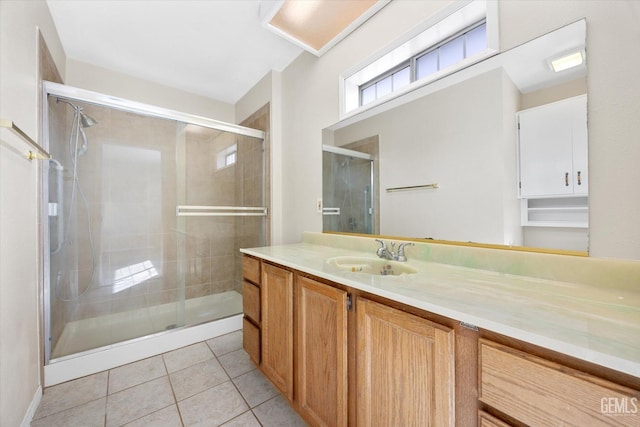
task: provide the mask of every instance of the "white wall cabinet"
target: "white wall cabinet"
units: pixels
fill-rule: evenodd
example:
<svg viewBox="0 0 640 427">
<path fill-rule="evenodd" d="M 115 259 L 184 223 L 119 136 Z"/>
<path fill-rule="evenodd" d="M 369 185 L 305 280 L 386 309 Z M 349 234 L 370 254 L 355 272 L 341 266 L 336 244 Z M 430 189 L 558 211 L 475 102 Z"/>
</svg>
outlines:
<svg viewBox="0 0 640 427">
<path fill-rule="evenodd" d="M 535 198 L 577 196 L 588 196 L 588 151 L 586 95 L 584 95 L 521 111 L 517 114 L 518 124 L 520 198 Z"/>
</svg>

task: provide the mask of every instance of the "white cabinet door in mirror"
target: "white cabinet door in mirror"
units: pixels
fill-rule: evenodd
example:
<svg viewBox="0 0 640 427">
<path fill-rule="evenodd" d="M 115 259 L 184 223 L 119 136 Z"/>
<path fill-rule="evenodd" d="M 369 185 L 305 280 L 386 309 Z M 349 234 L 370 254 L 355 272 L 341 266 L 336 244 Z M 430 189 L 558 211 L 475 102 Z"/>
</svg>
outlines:
<svg viewBox="0 0 640 427">
<path fill-rule="evenodd" d="M 588 195 L 588 160 L 586 95 L 584 95 L 518 112 L 518 124 L 520 198 L 532 198 L 579 195 Z"/>
</svg>

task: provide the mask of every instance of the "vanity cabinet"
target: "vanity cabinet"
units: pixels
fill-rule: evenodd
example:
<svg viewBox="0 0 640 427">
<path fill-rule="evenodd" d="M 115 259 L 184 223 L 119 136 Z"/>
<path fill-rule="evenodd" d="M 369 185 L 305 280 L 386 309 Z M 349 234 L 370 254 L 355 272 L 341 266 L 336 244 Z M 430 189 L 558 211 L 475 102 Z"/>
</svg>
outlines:
<svg viewBox="0 0 640 427">
<path fill-rule="evenodd" d="M 414 315 L 359 297 L 356 302 L 357 320 L 357 382 L 357 426 L 453 426 L 455 418 L 454 394 L 455 370 L 454 331 L 450 329 Z"/>
<path fill-rule="evenodd" d="M 517 115 L 518 124 L 519 164 L 519 188 L 521 198 L 535 198 L 571 196 L 588 196 L 588 149 L 587 126 L 587 97 L 584 95 L 521 111 Z"/>
<path fill-rule="evenodd" d="M 260 329 L 261 357 L 258 366 L 310 425 L 328 427 L 354 425 L 368 426 L 409 425 L 453 426 L 455 417 L 455 335 L 453 330 L 409 313 L 360 296 L 360 292 L 337 284 L 330 283 L 262 261 L 260 280 Z"/>
<path fill-rule="evenodd" d="M 261 326 L 260 330 L 261 340 L 261 369 L 279 390 L 291 401 L 293 400 L 293 343 L 294 339 L 293 316 L 293 273 L 289 271 L 270 264 L 262 263 L 260 288 L 261 294 Z"/>
<path fill-rule="evenodd" d="M 501 344 L 482 339 L 479 345 L 479 398 L 481 402 L 516 421 L 528 425 L 561 426 L 638 426 L 640 392 L 622 386 Z M 480 413 L 480 426 L 501 426 L 507 425 Z"/>
<path fill-rule="evenodd" d="M 640 416 L 640 379 L 505 336 L 337 283 L 263 261 L 258 266 L 259 313 L 244 312 L 251 335 L 257 330 L 257 338 L 245 339 L 245 350 L 254 351 L 247 343 L 257 342 L 261 358 L 256 363 L 306 421 L 312 426 L 386 426 L 393 425 L 487 427 L 524 426 L 638 426 Z M 254 300 L 256 289 L 249 287 L 244 300 Z M 245 307 L 256 307 L 255 303 L 247 302 Z"/>
<path fill-rule="evenodd" d="M 260 260 L 243 255 L 242 261 L 243 283 L 243 346 L 255 364 L 260 365 L 260 321 L 261 317 L 260 312 Z"/>
<path fill-rule="evenodd" d="M 297 337 L 296 352 L 297 378 L 295 394 L 299 411 L 316 426 L 347 426 L 348 415 L 347 398 L 348 387 L 347 330 L 347 292 L 307 277 L 296 275 L 296 317 Z"/>
</svg>

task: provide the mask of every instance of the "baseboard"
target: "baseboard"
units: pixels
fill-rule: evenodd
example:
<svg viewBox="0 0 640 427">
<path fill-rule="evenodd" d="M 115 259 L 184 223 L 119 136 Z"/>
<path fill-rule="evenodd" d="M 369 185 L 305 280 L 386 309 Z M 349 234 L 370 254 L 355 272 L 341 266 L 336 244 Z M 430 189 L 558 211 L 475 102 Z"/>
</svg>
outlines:
<svg viewBox="0 0 640 427">
<path fill-rule="evenodd" d="M 30 427 L 31 422 L 36 412 L 41 400 L 42 396 L 42 387 L 39 385 L 37 388 L 32 400 L 26 412 L 20 425 L 20 427 Z"/>
</svg>

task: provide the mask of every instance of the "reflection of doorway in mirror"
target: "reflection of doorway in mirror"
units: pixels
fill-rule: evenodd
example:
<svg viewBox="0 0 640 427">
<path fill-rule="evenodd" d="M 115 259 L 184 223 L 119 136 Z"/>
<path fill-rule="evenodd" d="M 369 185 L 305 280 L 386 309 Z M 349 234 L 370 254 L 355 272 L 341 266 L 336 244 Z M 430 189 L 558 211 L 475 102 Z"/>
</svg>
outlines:
<svg viewBox="0 0 640 427">
<path fill-rule="evenodd" d="M 323 146 L 323 231 L 346 232 L 364 234 L 373 234 L 378 232 L 378 217 L 375 205 L 377 197 L 377 185 L 375 179 L 375 155 L 370 151 L 377 151 L 377 137 L 375 141 L 370 141 L 360 144 L 365 150 L 354 150 L 341 147 Z"/>
</svg>

